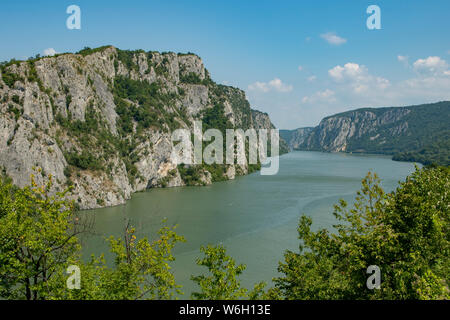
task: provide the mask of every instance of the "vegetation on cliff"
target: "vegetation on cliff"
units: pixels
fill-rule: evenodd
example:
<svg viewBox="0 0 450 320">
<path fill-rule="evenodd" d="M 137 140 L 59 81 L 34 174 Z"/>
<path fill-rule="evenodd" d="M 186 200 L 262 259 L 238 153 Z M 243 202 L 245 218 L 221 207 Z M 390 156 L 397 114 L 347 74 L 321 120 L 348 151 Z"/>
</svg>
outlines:
<svg viewBox="0 0 450 320">
<path fill-rule="evenodd" d="M 301 150 L 358 152 L 393 155 L 393 160 L 414 161 L 427 165 L 432 164 L 446 166 L 450 165 L 450 133 L 449 129 L 450 117 L 450 100 L 436 103 L 402 107 L 374 108 L 364 108 L 341 113 L 324 118 L 317 127 L 311 130 L 307 130 L 305 134 L 299 135 L 297 131 L 310 128 L 302 128 L 291 131 L 283 131 L 283 135 L 291 142 L 291 148 Z M 296 133 L 300 137 L 296 139 L 291 139 Z M 301 142 L 295 144 L 297 140 Z"/>
<path fill-rule="evenodd" d="M 433 137 L 431 141 L 424 147 L 409 151 L 395 153 L 392 160 L 401 161 L 412 161 L 421 163 L 425 165 L 435 165 L 450 166 L 450 130 L 443 132 L 437 136 Z"/>
<path fill-rule="evenodd" d="M 87 209 L 124 203 L 135 192 L 154 187 L 193 185 L 201 185 L 229 179 L 258 170 L 259 164 L 248 165 L 200 164 L 187 171 L 169 162 L 172 150 L 171 133 L 178 128 L 193 129 L 193 121 L 202 120 L 205 128 L 229 129 L 274 128 L 268 116 L 251 109 L 243 91 L 232 87 L 216 84 L 211 78 L 201 59 L 192 53 L 184 54 L 138 50 L 121 50 L 109 45 L 97 48 L 85 48 L 76 54 L 66 53 L 48 57 L 35 56 L 25 61 L 12 60 L 0 64 L 0 127 L 2 131 L 0 142 L 0 164 L 17 185 L 24 187 L 34 165 L 55 176 L 54 183 L 60 190 L 69 185 L 75 188 L 67 195 L 77 200 L 79 208 Z M 94 191 L 93 186 L 98 185 L 102 187 Z"/>
</svg>

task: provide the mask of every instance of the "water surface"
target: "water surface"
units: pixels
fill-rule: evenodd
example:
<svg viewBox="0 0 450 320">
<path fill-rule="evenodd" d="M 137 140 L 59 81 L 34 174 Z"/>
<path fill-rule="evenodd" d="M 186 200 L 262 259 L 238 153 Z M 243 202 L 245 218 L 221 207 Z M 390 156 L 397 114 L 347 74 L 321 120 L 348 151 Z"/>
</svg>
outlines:
<svg viewBox="0 0 450 320">
<path fill-rule="evenodd" d="M 201 245 L 222 243 L 236 260 L 247 265 L 247 269 L 242 276 L 243 284 L 249 287 L 261 280 L 270 282 L 272 277 L 277 276 L 277 267 L 286 249 L 294 250 L 298 249 L 297 228 L 299 217 L 303 214 L 312 216 L 314 227 L 330 227 L 335 221 L 332 214 L 333 206 L 341 198 L 351 202 L 360 186 L 361 180 L 369 170 L 376 172 L 382 180 L 382 185 L 385 191 L 393 190 L 401 180 L 415 169 L 412 163 L 390 161 L 390 157 L 369 155 L 356 155 L 336 153 L 304 152 L 297 151 L 284 155 L 280 158 L 280 172 L 273 176 L 261 176 L 259 172 L 230 181 L 215 183 L 210 186 L 155 189 L 133 195 L 132 199 L 122 206 L 89 211 L 85 213 L 95 215 L 95 223 L 94 230 L 98 235 L 83 238 L 83 252 L 86 257 L 92 253 L 98 254 L 109 251 L 104 239 L 111 235 L 122 236 L 126 219 L 130 219 L 131 223 L 136 227 L 138 236 L 154 237 L 157 230 L 162 226 L 161 221 L 166 218 L 168 225 L 178 224 L 177 233 L 184 236 L 188 242 L 177 245 L 174 252 L 176 260 L 173 264 L 176 281 L 183 285 L 186 299 L 195 286 L 189 279 L 192 274 L 197 274 L 203 270 L 195 265 L 195 259 L 200 256 L 199 249 Z"/>
</svg>

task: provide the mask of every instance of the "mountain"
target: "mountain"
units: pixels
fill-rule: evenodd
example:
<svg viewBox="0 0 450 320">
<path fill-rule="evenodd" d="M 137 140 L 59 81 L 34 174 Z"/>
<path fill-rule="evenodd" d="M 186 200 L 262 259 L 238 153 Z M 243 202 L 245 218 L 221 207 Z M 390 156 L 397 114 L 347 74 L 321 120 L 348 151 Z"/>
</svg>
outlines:
<svg viewBox="0 0 450 320">
<path fill-rule="evenodd" d="M 0 164 L 3 174 L 11 178 L 14 184 L 22 187 L 30 183 L 30 175 L 34 173 L 38 183 L 43 181 L 43 176 L 52 174 L 55 191 L 61 191 L 68 186 L 74 187 L 69 195 L 82 210 L 120 204 L 130 197 L 132 193 L 155 187 L 209 184 L 214 181 L 230 179 L 259 169 L 259 165 L 216 165 L 176 166 L 169 160 L 172 151 L 171 132 L 179 128 L 193 129 L 193 120 L 203 120 L 204 127 L 227 128 L 274 128 L 267 114 L 252 110 L 242 90 L 214 83 L 200 58 L 194 54 L 184 54 L 121 50 L 111 46 L 92 49 L 86 48 L 75 54 L 69 53 L 20 61 L 13 60 L 0 65 Z"/>
<path fill-rule="evenodd" d="M 324 118 L 317 127 L 310 130 L 310 128 L 298 129 L 282 135 L 288 142 L 290 147 L 299 150 L 309 150 L 335 152 L 357 152 L 386 154 L 393 155 L 394 160 L 416 161 L 426 164 L 450 165 L 450 101 L 444 101 L 436 103 L 402 107 L 370 108 L 364 108 L 341 113 Z M 299 139 L 292 138 L 297 134 Z"/>
<path fill-rule="evenodd" d="M 303 127 L 305 128 L 300 128 L 293 130 L 280 130 L 280 136 L 288 145 L 288 146 L 291 150 L 294 149 L 299 149 L 299 147 L 303 144 L 310 134 L 313 131 L 314 127 Z"/>
</svg>

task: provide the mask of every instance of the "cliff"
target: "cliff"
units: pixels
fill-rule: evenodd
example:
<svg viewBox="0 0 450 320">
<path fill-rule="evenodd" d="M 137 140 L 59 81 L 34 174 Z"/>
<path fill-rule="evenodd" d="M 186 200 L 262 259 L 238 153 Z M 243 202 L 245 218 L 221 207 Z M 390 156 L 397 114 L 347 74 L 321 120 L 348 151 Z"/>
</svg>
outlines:
<svg viewBox="0 0 450 320">
<path fill-rule="evenodd" d="M 292 130 L 280 130 L 280 136 L 288 145 L 289 149 L 293 150 L 297 149 L 301 148 L 300 147 L 305 141 L 309 136 L 312 131 L 313 131 L 314 127 L 303 127 L 305 128 L 300 128 Z"/>
<path fill-rule="evenodd" d="M 450 131 L 450 102 L 446 101 L 437 103 L 403 107 L 371 108 L 358 109 L 330 116 L 323 119 L 317 127 L 299 129 L 285 133 L 281 136 L 289 138 L 290 147 L 295 149 L 334 152 L 353 152 L 376 153 L 394 155 L 394 160 L 406 160 L 448 165 L 450 160 L 448 150 Z M 416 155 L 428 153 L 427 158 L 421 158 Z M 412 152 L 417 156 L 411 156 Z M 299 138 L 295 139 L 296 134 Z"/>
<path fill-rule="evenodd" d="M 37 180 L 42 181 L 44 175 L 52 175 L 56 191 L 73 186 L 70 196 L 81 209 L 118 205 L 129 199 L 132 193 L 154 187 L 167 187 L 191 184 L 208 184 L 216 180 L 232 179 L 237 175 L 246 174 L 259 168 L 250 166 L 226 165 L 189 168 L 176 166 L 169 160 L 172 151 L 171 132 L 179 128 L 192 129 L 194 120 L 226 123 L 227 128 L 274 128 L 268 116 L 251 109 L 244 92 L 236 88 L 219 85 L 213 82 L 199 57 L 193 54 L 184 54 L 118 50 L 110 45 L 95 49 L 86 48 L 75 54 L 68 53 L 55 56 L 3 63 L 0 67 L 0 166 L 16 185 L 23 186 L 30 183 L 30 175 L 38 171 Z"/>
</svg>

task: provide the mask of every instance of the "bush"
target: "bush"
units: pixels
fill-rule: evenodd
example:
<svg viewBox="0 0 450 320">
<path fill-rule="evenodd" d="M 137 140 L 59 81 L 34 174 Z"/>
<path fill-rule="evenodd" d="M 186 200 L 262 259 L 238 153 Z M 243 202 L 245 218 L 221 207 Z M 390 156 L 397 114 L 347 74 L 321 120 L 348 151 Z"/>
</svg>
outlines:
<svg viewBox="0 0 450 320">
<path fill-rule="evenodd" d="M 120 60 L 128 70 L 133 70 L 138 71 L 138 67 L 133 61 L 133 59 L 135 52 L 128 50 L 117 50 L 118 58 L 118 60 Z"/>
<path fill-rule="evenodd" d="M 332 233 L 324 228 L 314 232 L 311 228 L 312 222 L 311 218 L 303 216 L 298 227 L 299 237 L 302 241 L 298 253 L 288 251 L 285 255 L 285 261 L 279 264 L 279 271 L 285 275 L 275 279 L 276 288 L 271 290 L 272 298 L 299 299 L 449 299 L 450 249 L 449 229 L 450 225 L 450 193 L 450 169 L 446 168 L 418 169 L 401 184 L 396 191 L 386 195 L 379 185 L 380 181 L 376 175 L 370 174 L 363 180 L 361 191 L 357 193 L 356 201 L 352 209 L 348 209 L 346 202 L 342 200 L 335 207 L 334 214 L 339 222 Z M 372 265 L 380 267 L 382 283 L 379 290 L 371 290 L 366 287 L 367 268 Z"/>
<path fill-rule="evenodd" d="M 16 81 L 22 81 L 23 83 L 24 79 L 22 77 L 14 73 L 7 71 L 4 68 L 2 71 L 2 78 L 6 85 L 11 88 L 13 87 Z"/>
<path fill-rule="evenodd" d="M 23 110 L 20 110 L 13 105 L 11 103 L 8 107 L 8 111 L 14 114 L 14 115 L 16 122 L 23 113 Z"/>
<path fill-rule="evenodd" d="M 85 47 L 76 54 L 81 54 L 82 56 L 86 56 L 94 53 L 102 51 L 107 48 L 112 47 L 109 45 L 105 46 L 104 46 L 96 48 L 91 49 L 90 47 Z"/>
<path fill-rule="evenodd" d="M 180 82 L 190 84 L 201 84 L 203 83 L 198 74 L 193 72 L 191 72 L 189 73 L 184 75 L 180 75 Z"/>
<path fill-rule="evenodd" d="M 236 265 L 234 259 L 226 254 L 226 249 L 222 245 L 214 246 L 201 247 L 201 251 L 205 257 L 201 259 L 197 259 L 197 265 L 208 268 L 209 275 L 192 276 L 191 279 L 200 287 L 200 292 L 196 292 L 192 293 L 192 298 L 200 300 L 226 300 L 249 299 L 260 299 L 263 295 L 263 290 L 266 284 L 262 281 L 256 285 L 252 291 L 242 287 L 240 283 L 239 277 L 247 267 L 242 264 Z"/>
<path fill-rule="evenodd" d="M 65 200 L 68 189 L 64 192 L 51 195 L 51 181 L 40 187 L 32 178 L 32 185 L 22 189 L 15 187 L 10 183 L 0 179 L 0 254 L 0 299 L 25 300 L 109 300 L 170 299 L 180 291 L 169 264 L 174 259 L 172 251 L 176 243 L 185 241 L 182 237 L 175 233 L 175 228 L 163 227 L 158 231 L 158 236 L 151 242 L 147 238 L 137 239 L 134 229 L 127 224 L 123 238 L 110 237 L 108 241 L 113 260 L 108 264 L 102 254 L 99 258 L 93 257 L 86 263 L 81 260 L 81 246 L 78 235 L 88 230 L 89 224 L 84 215 L 77 215 L 74 209 L 75 203 Z M 82 275 L 80 289 L 67 290 L 67 268 L 71 265 L 79 266 Z M 97 203 L 102 204 L 102 200 L 97 198 Z"/>
<path fill-rule="evenodd" d="M 121 129 L 123 136 L 133 132 L 133 121 L 137 121 L 137 130 L 140 131 L 145 128 L 155 127 L 165 130 L 165 123 L 172 129 L 178 126 L 172 115 L 165 110 L 165 106 L 172 104 L 176 97 L 168 94 L 160 94 L 160 84 L 154 82 L 150 84 L 146 81 L 133 80 L 127 77 L 119 76 L 114 80 L 114 93 L 115 97 L 116 111 L 119 116 L 117 124 Z M 138 107 L 125 101 L 124 99 L 130 100 L 135 102 L 139 105 Z"/>
<path fill-rule="evenodd" d="M 201 175 L 202 167 L 199 165 L 192 166 L 192 165 L 187 166 L 183 164 L 179 164 L 181 165 L 178 165 L 178 170 L 182 179 L 186 185 L 191 186 L 197 185 L 200 184 Z"/>
<path fill-rule="evenodd" d="M 99 160 L 92 155 L 92 153 L 85 150 L 83 150 L 80 155 L 76 152 L 74 152 L 66 153 L 65 156 L 67 163 L 83 170 L 91 169 L 89 170 L 98 170 L 102 169 L 102 166 Z"/>
<path fill-rule="evenodd" d="M 12 97 L 12 101 L 17 104 L 21 104 L 20 101 L 20 99 L 18 95 L 13 95 Z"/>
</svg>

